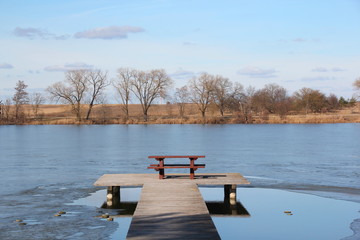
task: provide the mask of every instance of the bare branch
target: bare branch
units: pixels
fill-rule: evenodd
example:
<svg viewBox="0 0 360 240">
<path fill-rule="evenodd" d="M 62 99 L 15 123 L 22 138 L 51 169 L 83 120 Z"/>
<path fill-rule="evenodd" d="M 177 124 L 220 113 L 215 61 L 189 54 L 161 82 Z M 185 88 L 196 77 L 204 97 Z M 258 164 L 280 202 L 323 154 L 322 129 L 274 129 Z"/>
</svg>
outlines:
<svg viewBox="0 0 360 240">
<path fill-rule="evenodd" d="M 13 101 L 15 106 L 15 117 L 17 120 L 21 119 L 22 115 L 23 117 L 24 115 L 22 108 L 23 105 L 28 103 L 29 101 L 28 93 L 27 93 L 25 89 L 28 87 L 24 82 L 19 80 L 16 85 L 15 89 L 15 93 L 13 97 Z"/>
<path fill-rule="evenodd" d="M 54 83 L 54 84 L 48 87 L 46 91 L 50 93 L 52 100 L 60 101 L 66 104 L 70 104 L 74 113 L 79 121 L 81 120 L 81 109 L 82 109 L 81 105 L 85 98 L 86 93 L 88 89 L 87 82 L 88 84 L 87 71 L 89 70 L 72 70 L 65 73 L 65 83 L 61 82 Z"/>
<path fill-rule="evenodd" d="M 214 90 L 213 94 L 213 98 L 214 102 L 218 108 L 220 112 L 221 116 L 223 116 L 225 111 L 226 105 L 230 97 L 232 89 L 232 82 L 227 78 L 225 78 L 221 76 L 216 76 L 215 79 Z"/>
<path fill-rule="evenodd" d="M 120 98 L 122 104 L 122 109 L 125 114 L 126 118 L 127 120 L 129 116 L 129 106 L 128 106 L 131 99 L 131 91 L 132 83 L 137 75 L 137 71 L 133 69 L 125 68 L 121 68 L 119 69 L 118 70 L 118 80 L 113 82 L 113 86 L 114 86 Z"/>
<path fill-rule="evenodd" d="M 39 106 L 45 102 L 45 99 L 41 93 L 33 93 L 30 97 L 30 102 L 33 112 L 35 118 L 38 118 L 39 116 Z"/>
<path fill-rule="evenodd" d="M 178 88 L 176 89 L 175 94 L 175 102 L 178 104 L 179 108 L 179 113 L 180 117 L 183 117 L 185 112 L 185 106 L 190 100 L 188 87 L 186 86 L 182 86 L 184 87 Z"/>
<path fill-rule="evenodd" d="M 191 101 L 196 104 L 202 115 L 202 117 L 205 117 L 205 114 L 208 107 L 212 100 L 212 98 L 215 86 L 215 77 L 212 75 L 206 73 L 202 73 L 198 78 L 195 78 L 191 79 L 189 83 L 191 91 Z"/>
<path fill-rule="evenodd" d="M 89 94 L 90 98 L 88 110 L 86 117 L 87 121 L 89 119 L 92 109 L 97 100 L 98 97 L 102 94 L 104 90 L 109 84 L 108 80 L 107 79 L 107 72 L 103 72 L 100 70 L 96 70 L 92 71 L 88 70 L 84 72 L 86 80 L 87 80 L 86 84 L 88 85 Z"/>
<path fill-rule="evenodd" d="M 141 103 L 142 108 L 145 122 L 147 120 L 148 114 L 148 110 L 152 104 L 155 99 L 162 97 L 164 98 L 167 94 L 168 89 L 172 86 L 173 82 L 171 79 L 163 69 L 156 69 L 149 72 L 139 71 L 138 70 L 131 84 L 132 86 L 131 90 Z"/>
</svg>

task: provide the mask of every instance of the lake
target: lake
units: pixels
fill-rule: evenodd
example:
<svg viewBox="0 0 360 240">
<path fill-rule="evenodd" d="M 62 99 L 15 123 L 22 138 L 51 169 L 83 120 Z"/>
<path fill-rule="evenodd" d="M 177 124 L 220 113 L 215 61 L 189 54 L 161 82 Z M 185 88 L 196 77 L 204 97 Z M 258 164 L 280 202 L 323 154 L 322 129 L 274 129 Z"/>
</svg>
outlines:
<svg viewBox="0 0 360 240">
<path fill-rule="evenodd" d="M 70 204 L 82 199 L 87 199 L 99 189 L 92 186 L 96 179 L 106 173 L 154 173 L 146 168 L 149 162 L 148 155 L 205 155 L 206 168 L 197 171 L 201 172 L 240 172 L 252 183 L 252 188 L 238 189 L 238 198 L 246 208 L 251 209 L 251 216 L 244 226 L 248 229 L 258 228 L 270 210 L 281 209 L 277 204 L 282 201 L 296 204 L 310 202 L 317 206 L 331 206 L 340 209 L 344 216 L 340 225 L 339 236 L 331 235 L 337 239 L 353 235 L 350 226 L 354 219 L 359 218 L 360 202 L 360 124 L 341 124 L 297 125 L 113 125 L 49 126 L 0 126 L 0 165 L 1 171 L 0 202 L 0 239 L 26 238 L 37 239 L 119 239 L 119 229 L 124 232 L 118 221 L 106 222 L 94 217 L 104 211 L 100 207 L 90 204 Z M 324 232 L 321 227 L 329 224 L 327 215 L 323 211 L 316 216 L 316 210 L 309 208 L 315 214 L 301 218 L 295 213 L 292 219 L 297 226 L 313 218 L 317 216 L 324 220 L 323 224 L 318 226 L 319 232 Z M 214 221 L 220 233 L 226 231 L 227 223 L 241 224 L 239 218 L 227 217 L 221 218 L 213 217 Z M 205 199 L 211 198 L 222 199 L 221 190 L 205 189 L 201 191 Z M 269 202 L 273 197 L 273 208 L 266 203 L 267 209 L 262 209 L 265 203 L 258 200 L 266 198 Z M 53 215 L 64 209 L 68 211 L 66 215 L 57 218 Z M 26 227 L 13 222 L 21 218 L 27 223 Z M 285 216 L 281 213 L 279 217 L 272 220 L 279 224 Z M 315 239 L 330 239 L 320 233 Z M 282 239 L 274 233 L 274 238 L 268 235 L 266 239 Z M 223 239 L 231 239 L 232 236 L 221 235 Z M 355 221 L 351 227 L 358 229 Z M 179 169 L 171 172 L 184 172 Z"/>
</svg>

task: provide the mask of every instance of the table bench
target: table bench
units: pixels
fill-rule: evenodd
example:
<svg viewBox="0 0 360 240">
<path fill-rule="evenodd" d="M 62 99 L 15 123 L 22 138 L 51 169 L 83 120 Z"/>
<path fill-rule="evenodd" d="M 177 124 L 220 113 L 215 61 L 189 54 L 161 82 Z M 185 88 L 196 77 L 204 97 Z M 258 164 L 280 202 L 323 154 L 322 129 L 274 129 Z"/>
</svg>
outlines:
<svg viewBox="0 0 360 240">
<path fill-rule="evenodd" d="M 205 158 L 205 156 L 201 156 L 193 155 L 189 156 L 187 155 L 185 156 L 148 156 L 148 158 L 153 158 L 155 159 L 160 163 L 156 164 L 149 164 L 151 165 L 146 168 L 150 169 L 154 169 L 159 172 L 159 179 L 164 179 L 165 177 L 165 169 L 185 168 L 189 168 L 190 170 L 190 179 L 194 179 L 195 177 L 195 171 L 199 168 L 205 168 L 205 164 L 195 164 L 195 160 L 199 158 Z M 179 164 L 175 163 L 173 164 L 165 164 L 164 162 L 165 158 L 187 158 L 191 161 L 190 162 L 189 164 Z"/>
</svg>

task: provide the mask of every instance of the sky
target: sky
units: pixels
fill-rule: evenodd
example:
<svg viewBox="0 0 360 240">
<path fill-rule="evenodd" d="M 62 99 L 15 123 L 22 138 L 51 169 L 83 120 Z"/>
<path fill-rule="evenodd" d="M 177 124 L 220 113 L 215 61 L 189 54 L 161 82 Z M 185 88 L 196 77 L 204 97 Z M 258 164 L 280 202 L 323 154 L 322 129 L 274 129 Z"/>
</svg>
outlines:
<svg viewBox="0 0 360 240">
<path fill-rule="evenodd" d="M 0 1 L 0 100 L 13 96 L 16 81 L 22 80 L 27 84 L 29 92 L 42 92 L 53 83 L 64 80 L 64 74 L 67 70 L 80 69 L 100 69 L 109 73 L 109 79 L 116 79 L 116 70 L 121 67 L 128 67 L 141 70 L 164 69 L 175 82 L 175 87 L 182 87 L 193 77 L 203 72 L 222 76 L 239 83 L 259 89 L 270 83 L 275 83 L 287 89 L 290 94 L 304 87 L 319 90 L 326 94 L 333 93 L 339 97 L 351 98 L 355 91 L 352 84 L 360 75 L 360 0 L 209 0 L 73 0 L 24 0 Z"/>
</svg>

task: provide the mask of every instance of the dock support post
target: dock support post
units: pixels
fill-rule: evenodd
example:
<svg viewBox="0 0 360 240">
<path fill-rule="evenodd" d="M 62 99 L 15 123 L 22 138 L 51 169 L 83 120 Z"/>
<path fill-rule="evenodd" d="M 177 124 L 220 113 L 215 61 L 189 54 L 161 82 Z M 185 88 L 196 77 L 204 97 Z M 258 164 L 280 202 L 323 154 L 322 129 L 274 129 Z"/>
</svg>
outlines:
<svg viewBox="0 0 360 240">
<path fill-rule="evenodd" d="M 236 186 L 237 188 L 236 184 L 231 184 L 233 185 L 224 185 L 224 202 L 229 202 L 231 206 L 232 205 L 236 205 Z"/>
<path fill-rule="evenodd" d="M 120 186 L 108 186 L 107 189 L 107 199 L 106 204 L 107 202 L 107 207 L 110 208 L 119 205 L 120 201 Z"/>
</svg>

